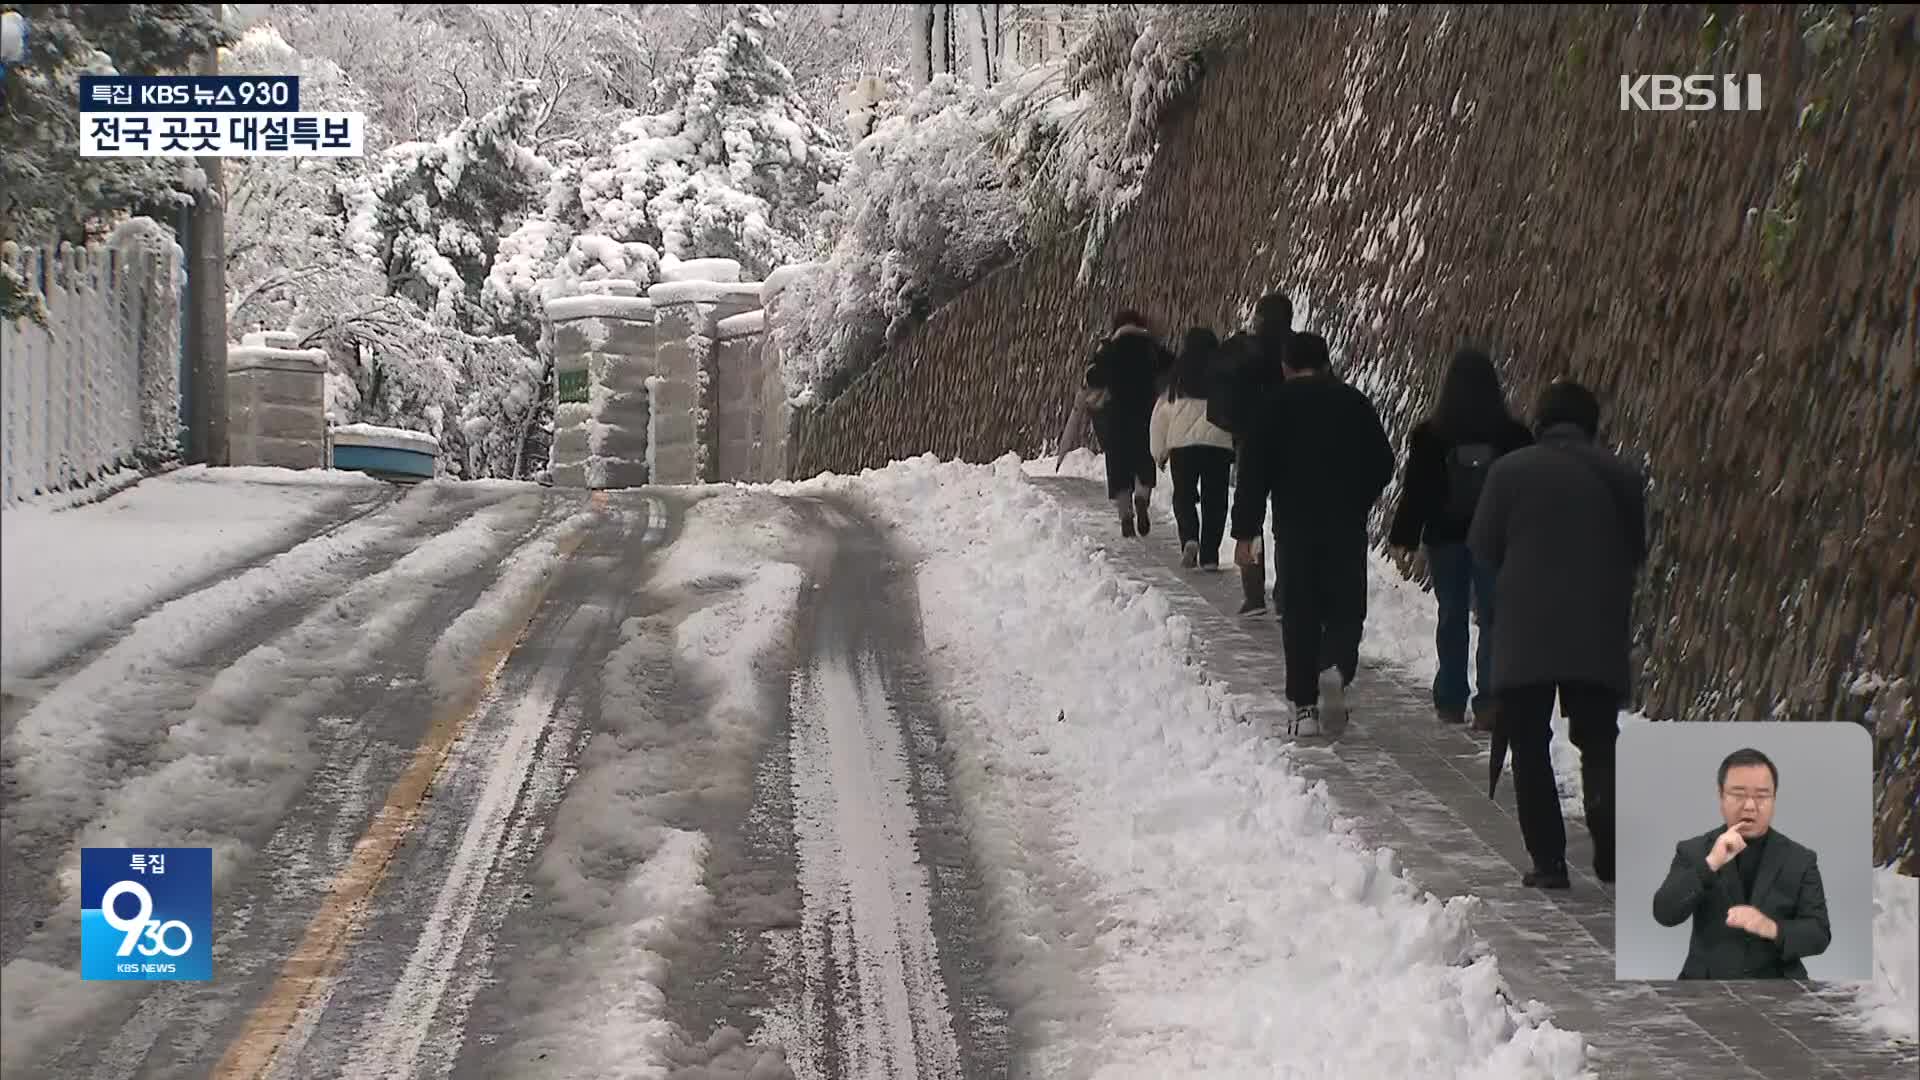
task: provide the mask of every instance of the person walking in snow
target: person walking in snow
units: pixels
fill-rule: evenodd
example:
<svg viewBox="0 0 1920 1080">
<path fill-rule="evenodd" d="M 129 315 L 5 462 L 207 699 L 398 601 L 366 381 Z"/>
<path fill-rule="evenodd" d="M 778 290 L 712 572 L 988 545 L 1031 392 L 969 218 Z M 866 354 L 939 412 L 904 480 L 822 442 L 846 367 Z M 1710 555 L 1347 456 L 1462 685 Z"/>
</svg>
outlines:
<svg viewBox="0 0 1920 1080">
<path fill-rule="evenodd" d="M 1217 352 L 1215 377 L 1208 404 L 1208 420 L 1232 436 L 1237 461 L 1245 461 L 1245 444 L 1251 429 L 1264 421 L 1266 400 L 1283 380 L 1282 356 L 1292 335 L 1293 309 L 1289 298 L 1281 292 L 1263 295 L 1256 304 L 1250 329 L 1230 335 Z M 1256 544 L 1250 562 L 1239 566 L 1244 597 L 1238 614 L 1248 618 L 1266 613 L 1266 554 Z M 1276 613 L 1283 614 L 1283 582 L 1275 580 L 1273 602 Z"/>
<path fill-rule="evenodd" d="M 1099 346 L 1083 377 L 1083 389 L 1091 401 L 1094 426 L 1105 454 L 1108 494 L 1117 509 L 1123 538 L 1150 533 L 1149 499 L 1157 477 L 1149 436 L 1151 416 L 1161 383 L 1173 366 L 1173 356 L 1153 338 L 1142 315 L 1127 308 L 1116 314 L 1111 335 Z"/>
<path fill-rule="evenodd" d="M 1436 715 L 1443 724 L 1464 724 L 1470 697 L 1468 666 L 1470 612 L 1479 627 L 1471 702 L 1475 730 L 1490 731 L 1496 703 L 1492 690 L 1490 633 L 1496 616 L 1492 574 L 1475 565 L 1465 543 L 1488 471 L 1500 457 L 1533 443 L 1531 432 L 1511 415 L 1496 366 L 1485 352 L 1470 348 L 1458 351 L 1447 368 L 1433 412 L 1411 430 L 1401 488 L 1388 535 L 1388 546 L 1410 554 L 1422 549 L 1438 607 L 1436 642 L 1438 669 L 1431 690 Z"/>
<path fill-rule="evenodd" d="M 1636 579 L 1647 558 L 1645 482 L 1640 471 L 1597 444 L 1601 409 L 1593 392 L 1574 381 L 1557 381 L 1543 391 L 1535 412 L 1536 445 L 1506 454 L 1490 469 L 1467 537 L 1472 557 L 1493 573 L 1500 611 L 1493 627 L 1492 681 L 1498 700 L 1491 767 L 1493 785 L 1510 744 L 1519 821 L 1534 868 L 1522 877 L 1528 887 L 1568 889 L 1565 828 L 1549 753 L 1556 695 L 1580 757 L 1586 820 L 1595 847 L 1594 870 L 1602 881 L 1614 880 L 1614 766 L 1618 711 L 1631 694 L 1632 603 Z"/>
<path fill-rule="evenodd" d="M 1184 567 L 1217 570 L 1229 498 L 1228 480 L 1233 461 L 1232 436 L 1207 420 L 1212 367 L 1219 344 L 1215 334 L 1202 326 L 1187 331 L 1166 392 L 1158 399 L 1151 416 L 1150 441 L 1155 464 L 1172 469 L 1173 503 Z"/>
<path fill-rule="evenodd" d="M 1394 476 L 1394 451 L 1374 405 L 1364 392 L 1333 375 L 1327 342 L 1317 334 L 1295 333 L 1283 355 L 1284 383 L 1277 387 L 1249 432 L 1239 467 L 1232 517 L 1236 564 L 1248 566 L 1271 499 L 1284 610 L 1282 618 L 1288 700 L 1293 704 L 1291 734 L 1319 734 L 1323 709 L 1332 727 L 1346 723 L 1345 693 L 1356 675 L 1367 604 L 1370 511 Z"/>
</svg>

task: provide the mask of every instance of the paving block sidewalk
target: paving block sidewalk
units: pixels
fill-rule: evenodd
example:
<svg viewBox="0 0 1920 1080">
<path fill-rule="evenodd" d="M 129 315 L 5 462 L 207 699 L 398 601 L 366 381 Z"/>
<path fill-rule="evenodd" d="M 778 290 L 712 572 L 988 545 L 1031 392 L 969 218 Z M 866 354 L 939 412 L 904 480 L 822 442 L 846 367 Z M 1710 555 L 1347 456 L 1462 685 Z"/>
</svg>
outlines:
<svg viewBox="0 0 1920 1080">
<path fill-rule="evenodd" d="M 1410 880 L 1436 894 L 1480 897 L 1474 928 L 1493 948 L 1513 994 L 1547 1004 L 1559 1026 L 1580 1032 L 1591 1043 L 1589 1065 L 1599 1077 L 1777 1080 L 1861 1080 L 1920 1076 L 1920 1051 L 1859 1031 L 1847 1015 L 1852 996 L 1845 988 L 1798 982 L 1626 982 L 1613 979 L 1613 889 L 1591 876 L 1591 847 L 1579 820 L 1567 823 L 1574 888 L 1553 894 L 1519 884 L 1527 859 L 1506 778 L 1499 803 L 1486 797 L 1486 755 L 1479 736 L 1435 723 L 1425 689 L 1402 671 L 1364 666 L 1349 695 L 1353 722 L 1326 738 L 1302 740 L 1300 757 L 1310 778 L 1324 781 L 1333 800 L 1371 844 L 1392 847 Z M 1237 574 L 1181 570 L 1172 521 L 1162 519 L 1148 538 L 1123 541 L 1098 482 L 1040 475 L 1034 482 L 1058 499 L 1129 574 L 1164 591 L 1174 611 L 1190 620 L 1210 671 L 1235 693 L 1267 704 L 1245 718 L 1280 733 L 1284 671 L 1278 620 L 1237 618 L 1241 596 Z"/>
</svg>

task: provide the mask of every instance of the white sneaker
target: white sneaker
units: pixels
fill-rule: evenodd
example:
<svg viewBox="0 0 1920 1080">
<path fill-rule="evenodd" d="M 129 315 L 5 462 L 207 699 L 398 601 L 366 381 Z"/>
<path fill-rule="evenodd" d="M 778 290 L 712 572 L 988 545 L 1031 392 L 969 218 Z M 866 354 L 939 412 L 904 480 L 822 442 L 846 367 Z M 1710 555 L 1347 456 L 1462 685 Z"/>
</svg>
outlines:
<svg viewBox="0 0 1920 1080">
<path fill-rule="evenodd" d="M 1295 706 L 1290 706 L 1288 729 L 1289 736 L 1317 736 L 1321 734 L 1320 711 L 1318 706 Z"/>
<path fill-rule="evenodd" d="M 1348 717 L 1345 690 L 1338 668 L 1330 668 L 1321 672 L 1318 680 L 1321 712 L 1329 718 L 1329 722 L 1336 725 L 1343 725 Z"/>
</svg>

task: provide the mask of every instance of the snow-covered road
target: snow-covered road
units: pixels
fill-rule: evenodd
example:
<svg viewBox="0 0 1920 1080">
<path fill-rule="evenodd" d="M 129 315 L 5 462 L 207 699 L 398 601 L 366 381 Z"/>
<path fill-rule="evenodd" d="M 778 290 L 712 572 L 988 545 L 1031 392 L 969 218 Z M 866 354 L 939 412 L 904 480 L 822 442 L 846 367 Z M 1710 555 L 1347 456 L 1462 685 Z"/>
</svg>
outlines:
<svg viewBox="0 0 1920 1080">
<path fill-rule="evenodd" d="M 1258 675 L 1211 673 L 1207 604 L 1178 573 L 1107 551 L 1074 509 L 1012 461 L 972 467 L 916 460 L 865 476 L 774 485 L 580 494 L 517 484 L 429 484 L 401 492 L 342 479 L 251 472 L 159 478 L 91 508 L 7 517 L 0 979 L 0 1077 L 668 1077 L 681 1078 L 1419 1076 L 1570 1080 L 1632 1035 L 1567 1030 L 1505 976 L 1539 955 L 1494 955 L 1475 927 L 1482 898 L 1428 894 L 1328 793 L 1333 751 L 1292 747 L 1253 721 L 1278 711 Z M 198 983 L 92 983 L 79 979 L 78 849 L 103 844 L 214 849 L 214 979 Z M 1895 963 L 1865 998 L 1882 1018 L 1912 1008 L 1913 967 Z M 146 520 L 188 528 L 195 542 L 147 544 Z M 1379 609 L 1404 641 L 1431 636 L 1390 602 Z M 1886 919 L 1911 954 L 1911 889 Z M 55 575 L 73 575 L 75 604 L 61 605 Z"/>
<path fill-rule="evenodd" d="M 151 565 L 127 591 L 147 600 L 133 610 L 100 580 L 98 603 L 73 609 L 14 680 L 5 750 L 7 862 L 4 1074 L 35 1077 L 648 1076 L 694 1066 L 713 1076 L 974 1076 L 1006 1073 L 1005 1020 L 974 961 L 977 881 L 940 772 L 938 723 L 919 655 L 912 572 L 856 506 L 751 493 L 565 493 L 518 485 L 427 485 L 406 493 L 281 485 L 281 517 L 261 513 L 225 547 Z M 77 848 L 122 843 L 215 848 L 215 979 L 202 983 L 97 983 L 78 979 Z M 86 508 L 37 527 L 41 538 L 184 501 L 210 516 L 260 493 L 200 478 L 138 488 L 143 503 Z M 42 613 L 20 631 L 56 622 L 59 605 L 26 589 Z"/>
</svg>

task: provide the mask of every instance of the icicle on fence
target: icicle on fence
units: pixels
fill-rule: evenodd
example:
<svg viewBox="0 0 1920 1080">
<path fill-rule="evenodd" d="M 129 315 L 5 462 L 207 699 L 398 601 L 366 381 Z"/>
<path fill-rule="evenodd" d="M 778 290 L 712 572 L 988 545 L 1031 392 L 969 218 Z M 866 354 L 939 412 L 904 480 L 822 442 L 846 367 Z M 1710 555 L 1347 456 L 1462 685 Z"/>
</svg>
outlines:
<svg viewBox="0 0 1920 1080">
<path fill-rule="evenodd" d="M 30 319 L 0 320 L 0 366 L 4 372 L 4 393 L 0 403 L 0 445 L 5 467 L 0 470 L 0 501 L 9 504 L 31 495 L 79 487 L 139 459 L 168 457 L 177 450 L 180 334 L 178 250 L 168 237 L 149 230 L 129 230 L 113 241 L 85 247 L 10 248 L 5 256 L 44 311 L 44 326 Z"/>
</svg>

